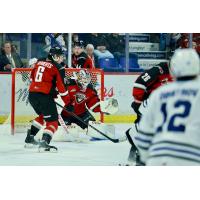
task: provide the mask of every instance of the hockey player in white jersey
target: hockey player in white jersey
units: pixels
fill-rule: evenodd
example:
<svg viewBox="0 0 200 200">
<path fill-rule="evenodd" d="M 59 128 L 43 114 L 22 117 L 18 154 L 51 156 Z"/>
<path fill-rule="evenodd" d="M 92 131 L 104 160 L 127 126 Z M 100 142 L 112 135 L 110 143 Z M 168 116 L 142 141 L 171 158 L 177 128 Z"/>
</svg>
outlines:
<svg viewBox="0 0 200 200">
<path fill-rule="evenodd" d="M 200 120 L 199 116 L 200 110 L 200 81 L 199 77 L 200 71 L 200 62 L 199 57 L 195 50 L 191 49 L 177 49 L 175 52 L 171 60 L 171 70 L 176 79 L 176 81 L 158 89 L 150 96 L 148 106 L 140 121 L 139 132 L 133 137 L 134 143 L 139 149 L 141 157 L 141 161 L 148 165 L 200 165 Z"/>
</svg>

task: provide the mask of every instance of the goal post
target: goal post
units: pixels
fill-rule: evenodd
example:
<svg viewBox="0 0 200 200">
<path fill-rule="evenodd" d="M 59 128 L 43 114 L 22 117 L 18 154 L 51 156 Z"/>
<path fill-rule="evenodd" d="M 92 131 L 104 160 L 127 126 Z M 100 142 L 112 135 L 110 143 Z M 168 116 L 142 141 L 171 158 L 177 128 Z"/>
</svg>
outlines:
<svg viewBox="0 0 200 200">
<path fill-rule="evenodd" d="M 14 134 L 26 128 L 27 129 L 29 125 L 30 127 L 31 122 L 36 116 L 36 114 L 33 109 L 29 103 L 28 99 L 30 80 L 31 68 L 16 68 L 12 70 L 12 85 L 11 106 L 11 113 L 10 118 L 11 122 L 11 133 Z M 87 70 L 91 75 L 91 83 L 97 91 L 100 99 L 102 102 L 104 99 L 104 74 L 103 70 L 99 69 L 87 69 Z M 66 68 L 65 72 L 67 78 L 74 78 L 77 72 L 78 72 L 82 69 L 70 68 Z M 104 117 L 102 113 L 100 114 L 95 114 L 96 119 L 101 121 L 102 122 L 104 121 Z"/>
</svg>

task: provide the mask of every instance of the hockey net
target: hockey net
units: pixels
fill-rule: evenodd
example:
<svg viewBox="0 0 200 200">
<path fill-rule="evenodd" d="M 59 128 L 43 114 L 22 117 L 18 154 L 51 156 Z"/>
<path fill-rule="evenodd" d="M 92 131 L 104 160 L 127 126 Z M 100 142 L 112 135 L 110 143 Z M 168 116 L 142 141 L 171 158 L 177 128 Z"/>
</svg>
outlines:
<svg viewBox="0 0 200 200">
<path fill-rule="evenodd" d="M 13 70 L 12 75 L 12 83 L 11 110 L 11 114 L 8 121 L 11 125 L 11 133 L 13 134 L 19 132 L 23 132 L 31 125 L 31 121 L 36 117 L 36 115 L 28 100 L 29 91 L 30 79 L 31 69 L 29 68 L 23 69 L 25 68 L 18 68 Z M 103 94 L 104 88 L 104 74 L 102 70 L 98 69 L 88 69 L 88 71 L 91 75 L 91 84 L 94 86 L 98 93 L 100 100 L 103 100 L 104 96 Z M 70 69 L 66 69 L 66 76 L 69 80 L 69 78 L 73 78 L 77 75 L 75 74 L 80 71 L 80 69 L 76 69 L 68 68 Z M 96 121 L 97 120 L 103 121 L 103 114 L 95 114 Z"/>
</svg>

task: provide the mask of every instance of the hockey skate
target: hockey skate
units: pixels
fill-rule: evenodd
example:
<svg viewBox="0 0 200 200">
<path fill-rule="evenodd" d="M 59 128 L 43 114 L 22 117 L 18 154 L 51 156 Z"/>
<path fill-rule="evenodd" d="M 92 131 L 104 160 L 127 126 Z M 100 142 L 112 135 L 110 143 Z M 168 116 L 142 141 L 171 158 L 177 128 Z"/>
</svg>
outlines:
<svg viewBox="0 0 200 200">
<path fill-rule="evenodd" d="M 51 136 L 47 134 L 43 134 L 42 139 L 39 143 L 38 151 L 41 152 L 57 152 L 58 148 L 57 150 L 57 147 L 50 145 L 49 144 L 51 140 Z"/>
<path fill-rule="evenodd" d="M 135 147 L 136 146 L 132 146 L 129 153 L 128 160 L 127 162 L 123 164 L 119 164 L 119 166 L 144 166 L 144 162 L 143 164 L 140 159 L 140 155 L 138 151 Z"/>
<path fill-rule="evenodd" d="M 31 148 L 35 147 L 40 143 L 34 139 L 34 135 L 31 135 L 31 133 L 30 129 L 28 129 L 26 138 L 25 139 L 25 143 L 24 147 L 27 148 Z"/>
<path fill-rule="evenodd" d="M 138 160 L 138 155 L 139 157 L 137 149 L 133 146 L 132 146 L 129 153 L 128 160 L 126 163 L 120 164 L 118 165 L 121 166 L 138 166 L 138 162 L 137 164 Z"/>
</svg>

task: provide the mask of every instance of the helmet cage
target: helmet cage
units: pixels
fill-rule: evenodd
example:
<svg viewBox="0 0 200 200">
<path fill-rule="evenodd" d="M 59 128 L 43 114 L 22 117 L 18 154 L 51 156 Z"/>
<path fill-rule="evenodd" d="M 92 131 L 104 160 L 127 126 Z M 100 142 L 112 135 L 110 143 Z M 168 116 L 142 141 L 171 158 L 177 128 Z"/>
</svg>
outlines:
<svg viewBox="0 0 200 200">
<path fill-rule="evenodd" d="M 77 80 L 80 85 L 81 85 L 82 89 L 86 89 L 88 85 L 89 85 L 91 81 L 91 76 L 89 72 L 88 74 L 88 72 L 84 70 L 80 70 L 80 71 L 77 76 Z"/>
</svg>

